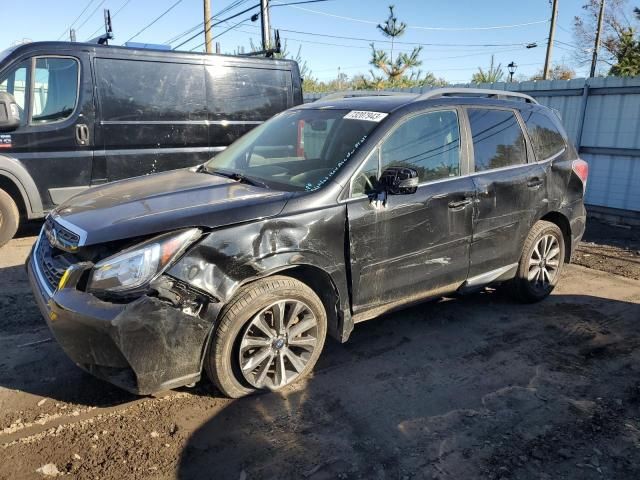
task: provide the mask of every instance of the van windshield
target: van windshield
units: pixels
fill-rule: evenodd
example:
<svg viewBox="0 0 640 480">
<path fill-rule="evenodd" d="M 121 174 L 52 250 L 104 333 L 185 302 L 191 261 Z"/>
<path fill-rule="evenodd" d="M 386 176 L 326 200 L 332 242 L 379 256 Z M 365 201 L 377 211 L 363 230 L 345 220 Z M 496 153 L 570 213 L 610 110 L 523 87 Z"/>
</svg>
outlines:
<svg viewBox="0 0 640 480">
<path fill-rule="evenodd" d="M 287 111 L 274 117 L 245 135 L 204 165 L 203 170 L 209 173 L 247 179 L 271 188 L 292 191 L 311 191 L 319 188 L 331 179 L 353 155 L 371 132 L 386 115 L 378 113 L 364 121 L 361 115 L 375 112 L 355 112 L 347 110 L 324 110 L 300 109 Z"/>
</svg>

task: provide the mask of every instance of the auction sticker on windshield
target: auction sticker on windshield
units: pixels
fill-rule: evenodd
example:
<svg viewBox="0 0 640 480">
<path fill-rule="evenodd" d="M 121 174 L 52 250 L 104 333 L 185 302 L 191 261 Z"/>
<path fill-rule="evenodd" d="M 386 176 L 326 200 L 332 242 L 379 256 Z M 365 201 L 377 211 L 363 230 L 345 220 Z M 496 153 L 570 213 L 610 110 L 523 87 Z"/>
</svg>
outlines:
<svg viewBox="0 0 640 480">
<path fill-rule="evenodd" d="M 366 121 L 379 122 L 383 119 L 389 114 L 385 113 L 369 111 L 352 111 L 343 117 L 346 119 L 362 120 Z"/>
</svg>

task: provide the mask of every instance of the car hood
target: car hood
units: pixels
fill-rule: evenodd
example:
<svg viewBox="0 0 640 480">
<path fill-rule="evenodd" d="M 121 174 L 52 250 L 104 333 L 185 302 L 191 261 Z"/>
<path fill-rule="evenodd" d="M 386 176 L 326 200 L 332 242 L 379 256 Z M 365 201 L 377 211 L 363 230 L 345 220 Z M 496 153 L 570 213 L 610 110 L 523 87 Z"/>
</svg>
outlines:
<svg viewBox="0 0 640 480">
<path fill-rule="evenodd" d="M 54 220 L 80 235 L 80 245 L 88 245 L 163 232 L 185 227 L 206 227 L 211 228 L 273 216 L 281 212 L 291 193 L 266 189 L 219 176 L 187 170 L 179 170 L 125 180 L 89 189 L 71 198 L 51 212 Z"/>
</svg>

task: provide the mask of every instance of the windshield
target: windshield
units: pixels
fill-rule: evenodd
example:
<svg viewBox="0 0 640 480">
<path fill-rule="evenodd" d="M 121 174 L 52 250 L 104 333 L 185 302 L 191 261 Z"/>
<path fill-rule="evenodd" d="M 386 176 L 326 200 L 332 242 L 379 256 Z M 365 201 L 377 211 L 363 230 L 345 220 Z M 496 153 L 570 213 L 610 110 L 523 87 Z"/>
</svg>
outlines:
<svg viewBox="0 0 640 480">
<path fill-rule="evenodd" d="M 263 184 L 271 188 L 292 191 L 311 191 L 319 188 L 332 178 L 356 151 L 385 114 L 377 114 L 375 121 L 359 119 L 362 117 L 348 110 L 320 110 L 302 109 L 283 112 L 240 138 L 228 148 L 205 164 L 204 169 L 210 173 L 220 172 L 228 175 L 232 173 Z"/>
</svg>

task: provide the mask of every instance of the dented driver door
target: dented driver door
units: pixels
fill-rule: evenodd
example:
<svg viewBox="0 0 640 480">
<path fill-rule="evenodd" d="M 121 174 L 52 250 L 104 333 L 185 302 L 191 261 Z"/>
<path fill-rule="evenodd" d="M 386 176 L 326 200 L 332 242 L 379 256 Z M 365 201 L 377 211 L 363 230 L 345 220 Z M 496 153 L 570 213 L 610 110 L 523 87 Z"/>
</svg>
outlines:
<svg viewBox="0 0 640 480">
<path fill-rule="evenodd" d="M 352 178 L 351 197 L 347 204 L 353 311 L 357 321 L 372 317 L 398 305 L 454 290 L 466 280 L 468 272 L 475 190 L 473 180 L 465 174 L 466 155 L 460 149 L 460 134 L 457 112 L 452 109 L 418 114 L 400 123 L 364 163 L 363 168 Z M 372 191 L 371 185 L 375 183 L 377 170 L 381 172 L 392 166 L 410 167 L 419 173 L 420 183 L 413 193 L 396 195 Z"/>
</svg>

